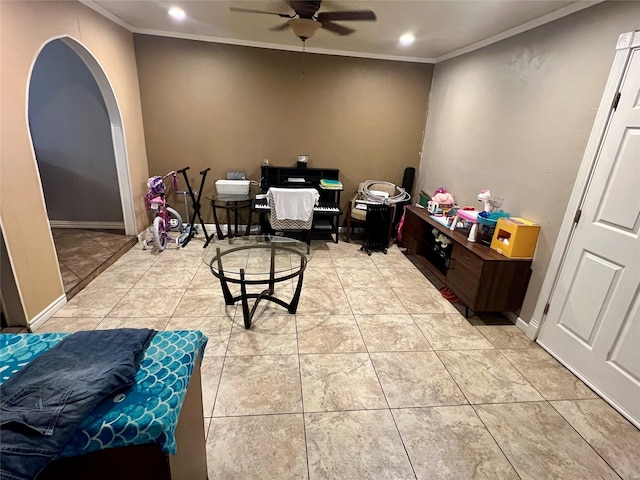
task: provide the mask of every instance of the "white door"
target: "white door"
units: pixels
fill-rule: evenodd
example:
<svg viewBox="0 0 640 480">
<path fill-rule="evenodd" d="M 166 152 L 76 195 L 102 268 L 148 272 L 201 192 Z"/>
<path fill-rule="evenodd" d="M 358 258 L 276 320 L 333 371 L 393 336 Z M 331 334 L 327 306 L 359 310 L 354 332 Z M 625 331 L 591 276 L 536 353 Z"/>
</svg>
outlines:
<svg viewBox="0 0 640 480">
<path fill-rule="evenodd" d="M 542 346 L 576 372 L 631 420 L 640 425 L 640 197 L 640 49 L 632 52 L 620 90 L 619 102 L 606 131 L 581 207 L 581 214 L 565 257 L 538 340 Z"/>
</svg>

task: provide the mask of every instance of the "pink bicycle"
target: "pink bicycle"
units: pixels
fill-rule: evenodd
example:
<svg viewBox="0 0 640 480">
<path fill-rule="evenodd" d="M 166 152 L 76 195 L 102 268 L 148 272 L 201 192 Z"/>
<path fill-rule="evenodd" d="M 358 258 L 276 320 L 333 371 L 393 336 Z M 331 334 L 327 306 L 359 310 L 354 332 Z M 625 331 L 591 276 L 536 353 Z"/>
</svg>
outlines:
<svg viewBox="0 0 640 480">
<path fill-rule="evenodd" d="M 170 177 L 172 181 L 172 189 L 177 190 L 178 185 L 177 174 L 174 170 L 163 176 L 155 176 L 148 179 L 147 183 L 148 191 L 145 197 L 145 203 L 148 211 L 152 212 L 155 214 L 151 227 L 152 239 L 143 241 L 143 249 L 146 249 L 150 244 L 154 244 L 159 251 L 163 251 L 170 242 L 180 246 L 180 238 L 174 238 L 169 233 L 171 230 L 182 234 L 184 228 L 182 218 L 179 213 L 168 205 L 166 201 L 166 192 L 164 183 L 165 179 Z"/>
</svg>

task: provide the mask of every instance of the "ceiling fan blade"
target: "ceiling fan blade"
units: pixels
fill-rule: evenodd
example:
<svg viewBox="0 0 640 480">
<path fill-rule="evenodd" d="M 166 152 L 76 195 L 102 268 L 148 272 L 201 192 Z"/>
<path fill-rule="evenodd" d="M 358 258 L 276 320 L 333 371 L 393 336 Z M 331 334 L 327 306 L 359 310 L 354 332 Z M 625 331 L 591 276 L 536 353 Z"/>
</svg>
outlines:
<svg viewBox="0 0 640 480">
<path fill-rule="evenodd" d="M 275 12 L 261 11 L 263 10 L 248 9 L 236 7 L 230 7 L 230 11 L 236 12 L 247 13 L 254 13 L 261 14 L 276 15 L 285 18 L 294 18 L 295 16 L 296 15 L 292 15 Z"/>
<path fill-rule="evenodd" d="M 336 34 L 343 36 L 348 35 L 355 32 L 356 30 L 334 23 L 326 21 L 322 22 L 322 28 Z"/>
<path fill-rule="evenodd" d="M 290 27 L 288 22 L 285 22 L 277 26 L 268 29 L 271 31 L 281 31 L 286 30 Z"/>
<path fill-rule="evenodd" d="M 340 11 L 322 12 L 317 15 L 317 20 L 323 23 L 326 21 L 374 21 L 377 19 L 375 13 L 370 10 L 357 10 L 355 11 Z"/>
</svg>

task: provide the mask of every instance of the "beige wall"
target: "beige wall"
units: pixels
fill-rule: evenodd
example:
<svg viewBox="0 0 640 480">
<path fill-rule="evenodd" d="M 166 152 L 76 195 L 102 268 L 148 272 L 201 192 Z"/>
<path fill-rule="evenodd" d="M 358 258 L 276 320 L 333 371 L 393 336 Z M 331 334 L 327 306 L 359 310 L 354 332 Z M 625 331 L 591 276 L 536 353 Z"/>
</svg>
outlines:
<svg viewBox="0 0 640 480">
<path fill-rule="evenodd" d="M 640 28 L 640 2 L 606 2 L 562 19 L 485 48 L 437 65 L 435 71 L 419 178 L 419 186 L 430 194 L 442 184 L 454 195 L 458 204 L 480 207 L 476 197 L 480 190 L 488 189 L 505 199 L 504 210 L 536 222 L 542 226 L 533 265 L 533 274 L 520 316 L 525 322 L 530 320 L 555 243 L 560 226 L 612 63 L 619 34 Z"/>
<path fill-rule="evenodd" d="M 97 59 L 110 81 L 120 108 L 124 128 L 136 214 L 139 230 L 146 224 L 143 198 L 148 171 L 145 150 L 137 75 L 132 37 L 130 33 L 79 3 L 73 2 L 50 2 L 2 1 L 0 5 L 0 57 L 1 77 L 0 116 L 2 120 L 0 128 L 0 211 L 6 243 L 28 320 L 33 319 L 63 294 L 58 267 L 27 124 L 26 113 L 28 83 L 32 65 L 41 47 L 53 37 L 70 36 L 83 44 Z"/>
<path fill-rule="evenodd" d="M 204 194 L 215 192 L 214 182 L 231 170 L 244 170 L 250 179 L 259 180 L 261 162 L 267 157 L 271 165 L 294 166 L 298 154 L 310 154 L 309 167 L 338 168 L 345 188 L 343 205 L 360 182 L 369 179 L 385 180 L 400 184 L 406 167 L 418 167 L 425 123 L 428 97 L 433 69 L 432 65 L 307 54 L 148 36 L 135 35 L 135 40 L 150 174 L 157 175 L 189 165 L 197 188 L 201 169 L 212 167 Z M 211 221 L 210 207 L 203 210 Z"/>
</svg>

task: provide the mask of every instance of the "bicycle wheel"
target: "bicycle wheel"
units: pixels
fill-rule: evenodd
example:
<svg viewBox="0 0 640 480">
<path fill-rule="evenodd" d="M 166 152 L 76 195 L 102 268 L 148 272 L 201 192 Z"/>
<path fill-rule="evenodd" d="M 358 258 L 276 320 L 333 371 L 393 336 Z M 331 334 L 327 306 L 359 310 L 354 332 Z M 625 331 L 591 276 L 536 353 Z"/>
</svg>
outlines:
<svg viewBox="0 0 640 480">
<path fill-rule="evenodd" d="M 159 251 L 165 250 L 167 234 L 166 236 L 165 224 L 163 218 L 158 216 L 154 219 L 152 227 L 153 240 L 155 245 Z"/>
<path fill-rule="evenodd" d="M 183 233 L 184 228 L 183 225 L 183 221 L 181 215 L 177 211 L 170 207 L 167 207 L 166 210 L 169 216 L 169 230 L 176 231 Z"/>
</svg>

